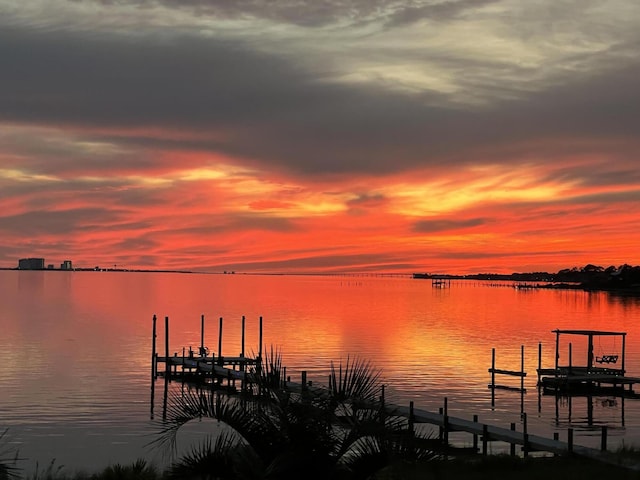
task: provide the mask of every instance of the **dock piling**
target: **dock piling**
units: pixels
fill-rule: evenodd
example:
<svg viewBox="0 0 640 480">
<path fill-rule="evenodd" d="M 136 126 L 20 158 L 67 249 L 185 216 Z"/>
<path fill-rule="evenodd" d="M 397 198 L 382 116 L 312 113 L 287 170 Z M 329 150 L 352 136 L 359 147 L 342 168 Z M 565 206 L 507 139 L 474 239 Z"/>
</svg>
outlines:
<svg viewBox="0 0 640 480">
<path fill-rule="evenodd" d="M 242 322 L 241 341 L 241 356 L 244 357 L 245 353 L 245 317 L 243 314 L 242 318 Z"/>
<path fill-rule="evenodd" d="M 449 440 L 448 411 L 448 398 L 444 397 L 443 419 L 443 424 L 444 444 L 447 445 L 449 444 Z"/>
<path fill-rule="evenodd" d="M 201 316 L 201 334 L 200 355 L 202 356 L 206 356 L 205 347 L 204 337 L 205 333 L 204 334 L 205 328 L 205 317 L 203 313 Z"/>
<path fill-rule="evenodd" d="M 408 431 L 413 435 L 414 429 L 414 401 L 410 401 L 409 406 Z"/>
<path fill-rule="evenodd" d="M 167 359 L 167 363 L 165 363 L 165 378 L 169 378 L 170 376 L 171 371 L 171 367 L 168 361 L 169 357 L 169 317 L 165 315 L 165 358 Z"/>
<path fill-rule="evenodd" d="M 516 454 L 516 444 L 514 443 L 510 443 L 510 454 L 511 456 L 515 456 Z M 516 430 L 516 426 L 515 422 L 512 422 L 510 425 L 510 430 L 515 432 Z"/>
<path fill-rule="evenodd" d="M 261 362 L 262 357 L 263 339 L 263 318 L 261 315 L 259 318 L 259 345 L 258 347 L 259 351 L 258 356 Z"/>
<path fill-rule="evenodd" d="M 223 365 L 222 347 L 223 327 L 223 317 L 219 317 L 219 326 L 218 347 L 218 364 Z"/>
<path fill-rule="evenodd" d="M 482 455 L 485 456 L 488 454 L 488 440 L 489 442 L 488 435 L 488 428 L 487 424 L 483 424 L 482 427 Z"/>
<path fill-rule="evenodd" d="M 156 349 L 156 341 L 157 335 L 156 331 L 157 317 L 154 313 L 152 320 L 152 343 L 151 366 L 151 376 L 152 382 L 156 379 L 157 375 Z"/>
<path fill-rule="evenodd" d="M 527 414 L 523 412 L 522 416 L 523 420 L 523 447 L 522 447 L 524 458 L 528 457 L 529 447 L 529 440 L 528 429 Z"/>
<path fill-rule="evenodd" d="M 538 347 L 538 364 L 537 375 L 538 373 L 537 385 L 540 386 L 541 384 L 541 380 L 542 360 L 542 344 L 543 343 L 539 342 Z"/>
<path fill-rule="evenodd" d="M 477 453 L 478 447 L 478 436 L 475 432 L 473 435 L 473 448 L 475 453 Z M 478 416 L 479 415 L 475 414 L 473 416 L 473 421 L 474 423 L 478 423 Z"/>
</svg>

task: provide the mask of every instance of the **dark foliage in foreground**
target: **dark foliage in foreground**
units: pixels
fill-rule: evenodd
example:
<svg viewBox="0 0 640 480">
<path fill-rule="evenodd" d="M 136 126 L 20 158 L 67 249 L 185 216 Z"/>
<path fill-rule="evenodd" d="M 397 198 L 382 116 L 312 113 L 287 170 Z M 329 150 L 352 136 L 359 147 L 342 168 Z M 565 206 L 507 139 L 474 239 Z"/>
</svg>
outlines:
<svg viewBox="0 0 640 480">
<path fill-rule="evenodd" d="M 301 389 L 280 388 L 280 357 L 272 351 L 262 366 L 256 394 L 250 398 L 225 396 L 208 390 L 177 393 L 172 397 L 158 445 L 170 448 L 174 447 L 178 430 L 190 420 L 206 417 L 216 419 L 231 428 L 221 432 L 212 432 L 212 436 L 175 462 L 169 472 L 170 478 L 243 479 L 367 479 L 383 468 L 399 460 L 426 461 L 436 457 L 443 446 L 436 440 L 413 433 L 405 418 L 388 414 L 378 398 L 381 387 L 379 375 L 368 362 L 347 359 L 346 365 L 332 366 L 328 388 L 308 387 Z"/>
<path fill-rule="evenodd" d="M 7 428 L 0 433 L 0 480 L 11 480 L 19 477 L 19 470 L 17 467 L 18 453 L 13 451 L 7 444 L 8 432 Z"/>
</svg>

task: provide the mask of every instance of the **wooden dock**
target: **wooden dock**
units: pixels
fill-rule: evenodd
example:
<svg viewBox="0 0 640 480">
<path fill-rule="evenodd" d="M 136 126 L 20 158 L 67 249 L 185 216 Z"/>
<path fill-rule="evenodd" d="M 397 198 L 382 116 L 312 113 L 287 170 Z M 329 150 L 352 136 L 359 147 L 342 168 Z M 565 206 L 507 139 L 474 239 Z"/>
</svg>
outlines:
<svg viewBox="0 0 640 480">
<path fill-rule="evenodd" d="M 575 455 L 619 465 L 619 462 L 607 449 L 607 427 L 603 426 L 601 432 L 601 449 L 573 444 L 573 428 L 568 428 L 565 441 L 560 441 L 558 432 L 554 432 L 554 439 L 528 433 L 526 412 L 521 411 L 522 431 L 517 431 L 515 422 L 508 428 L 479 422 L 476 414 L 471 420 L 448 415 L 448 401 L 444 398 L 444 407 L 437 413 L 414 407 L 413 401 L 407 407 L 385 403 L 383 386 L 381 398 L 374 408 L 384 408 L 385 415 L 405 417 L 410 427 L 414 424 L 429 424 L 439 428 L 439 436 L 444 445 L 449 445 L 448 436 L 450 432 L 465 432 L 472 435 L 472 452 L 488 455 L 490 442 L 503 442 L 509 444 L 510 455 L 517 455 L 516 446 L 520 446 L 520 451 L 525 457 L 531 452 L 545 452 L 556 455 Z M 242 392 L 258 382 L 264 360 L 262 356 L 262 317 L 260 317 L 260 344 L 258 355 L 253 358 L 245 356 L 244 341 L 245 318 L 242 318 L 242 348 L 240 356 L 226 357 L 221 355 L 223 318 L 219 319 L 218 355 L 210 354 L 204 344 L 204 316 L 201 317 L 201 344 L 197 351 L 182 349 L 182 355 L 169 353 L 169 319 L 165 316 L 165 356 L 159 356 L 156 352 L 156 315 L 153 319 L 151 416 L 153 411 L 155 381 L 159 375 L 165 378 L 164 406 L 166 410 L 167 384 L 174 378 L 186 383 L 195 383 L 204 388 L 225 388 L 232 393 L 237 393 L 236 382 L 240 382 Z M 562 382 L 573 385 L 584 384 L 606 384 L 622 387 L 640 383 L 640 378 L 626 377 L 618 369 L 590 369 L 584 372 L 578 367 L 559 367 L 548 369 L 541 369 L 541 345 L 539 351 L 539 385 L 544 388 L 544 382 L 557 390 Z M 326 395 L 327 389 L 307 381 L 306 371 L 301 372 L 301 382 L 293 382 L 286 375 L 286 366 L 282 376 L 278 375 L 275 387 L 295 392 L 309 391 L 317 395 Z M 497 369 L 495 365 L 495 348 L 492 353 L 492 365 L 489 371 L 492 375 L 491 389 L 499 388 L 495 381 L 495 374 L 519 377 L 521 381 L 519 390 L 524 396 L 524 347 L 522 347 L 521 370 Z M 158 365 L 164 365 L 160 371 Z"/>
<path fill-rule="evenodd" d="M 210 352 L 204 341 L 205 315 L 201 315 L 201 337 L 200 345 L 197 350 L 182 348 L 182 353 L 175 352 L 170 356 L 169 329 L 169 317 L 165 317 L 165 356 L 158 356 L 156 342 L 157 334 L 157 316 L 153 315 L 153 320 L 151 372 L 153 391 L 155 380 L 158 376 L 163 376 L 167 382 L 173 379 L 180 379 L 209 385 L 216 388 L 224 388 L 231 392 L 236 390 L 236 382 L 240 382 L 240 388 L 244 391 L 256 383 L 257 377 L 261 374 L 262 356 L 263 319 L 259 316 L 259 344 L 257 357 L 250 357 L 245 355 L 245 316 L 242 317 L 241 350 L 239 356 L 221 356 L 223 335 L 223 318 L 219 317 L 218 354 Z M 157 368 L 162 365 L 162 369 Z"/>
</svg>

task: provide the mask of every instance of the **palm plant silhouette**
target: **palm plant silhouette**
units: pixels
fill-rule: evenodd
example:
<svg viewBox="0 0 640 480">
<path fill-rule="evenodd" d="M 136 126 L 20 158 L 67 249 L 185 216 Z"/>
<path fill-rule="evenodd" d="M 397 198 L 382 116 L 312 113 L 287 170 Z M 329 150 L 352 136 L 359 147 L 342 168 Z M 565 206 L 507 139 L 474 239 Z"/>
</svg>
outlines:
<svg viewBox="0 0 640 480">
<path fill-rule="evenodd" d="M 389 411 L 378 398 L 381 388 L 380 374 L 367 361 L 347 359 L 345 364 L 331 365 L 328 387 L 281 388 L 281 355 L 272 350 L 257 371 L 257 394 L 248 399 L 242 396 L 232 397 L 207 390 L 193 390 L 172 395 L 157 444 L 174 449 L 178 430 L 189 421 L 200 418 L 213 418 L 232 429 L 216 432 L 173 463 L 169 474 L 175 478 L 232 479 L 366 479 L 385 466 L 401 460 L 424 461 L 434 458 L 443 449 L 438 440 L 426 435 L 415 433 L 404 418 Z"/>
</svg>

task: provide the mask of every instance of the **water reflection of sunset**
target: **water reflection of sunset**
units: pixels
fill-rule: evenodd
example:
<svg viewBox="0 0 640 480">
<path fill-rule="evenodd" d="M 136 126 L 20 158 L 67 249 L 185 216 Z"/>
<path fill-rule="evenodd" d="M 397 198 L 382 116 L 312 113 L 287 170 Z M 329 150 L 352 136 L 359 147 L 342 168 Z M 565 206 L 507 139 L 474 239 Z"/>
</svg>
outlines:
<svg viewBox="0 0 640 480">
<path fill-rule="evenodd" d="M 627 365 L 628 374 L 640 376 L 640 301 L 598 293 L 557 290 L 516 290 L 509 284 L 493 287 L 478 282 L 452 281 L 450 288 L 433 288 L 428 280 L 358 276 L 290 276 L 200 275 L 97 272 L 0 272 L 5 315 L 0 320 L 5 338 L 30 360 L 24 363 L 21 356 L 10 356 L 0 366 L 0 376 L 9 394 L 11 422 L 29 422 L 35 408 L 48 405 L 38 421 L 52 425 L 70 419 L 86 424 L 97 418 L 117 424 L 148 421 L 152 316 L 157 315 L 157 353 L 164 355 L 164 317 L 170 317 L 170 355 L 200 344 L 201 315 L 205 315 L 205 344 L 218 355 L 219 317 L 223 317 L 222 354 L 235 356 L 240 352 L 242 315 L 246 325 L 245 353 L 252 356 L 258 352 L 259 318 L 263 317 L 264 348 L 280 350 L 289 376 L 299 381 L 302 369 L 315 384 L 324 384 L 331 362 L 345 362 L 348 357 L 364 358 L 381 371 L 389 400 L 403 404 L 411 399 L 423 408 L 437 409 L 448 396 L 451 411 L 465 417 L 470 411 L 497 422 L 513 421 L 522 404 L 518 393 L 496 391 L 496 406 L 491 408 L 490 379 L 491 351 L 495 347 L 497 368 L 519 370 L 524 345 L 527 395 L 522 399 L 528 411 L 537 412 L 536 376 L 538 344 L 543 343 L 542 367 L 553 367 L 555 336 L 551 330 L 576 328 L 627 331 Z M 531 431 L 548 429 L 548 412 L 556 412 L 553 399 L 541 398 L 542 413 L 531 420 Z M 605 338 L 594 342 L 595 354 L 621 348 Z M 584 360 L 585 348 L 579 339 L 572 339 L 574 364 Z M 613 406 L 597 415 L 619 423 L 620 406 Z M 626 417 L 640 420 L 639 408 L 626 404 Z M 560 347 L 561 362 L 567 357 L 568 343 L 564 339 Z M 517 386 L 519 379 L 500 378 L 498 383 Z M 574 402 L 574 416 L 584 410 L 584 402 Z M 568 406 L 560 404 L 558 412 L 565 423 Z M 156 390 L 156 402 L 161 401 L 162 387 Z"/>
</svg>

